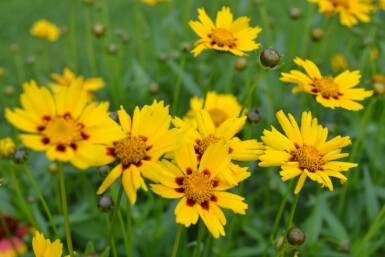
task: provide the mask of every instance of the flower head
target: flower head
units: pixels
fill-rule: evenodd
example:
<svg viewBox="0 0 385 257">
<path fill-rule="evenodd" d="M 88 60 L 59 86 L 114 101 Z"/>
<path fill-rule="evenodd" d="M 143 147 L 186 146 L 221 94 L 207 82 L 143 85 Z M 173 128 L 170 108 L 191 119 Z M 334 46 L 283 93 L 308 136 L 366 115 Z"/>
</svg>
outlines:
<svg viewBox="0 0 385 257">
<path fill-rule="evenodd" d="M 147 4 L 150 5 L 156 5 L 156 4 L 169 1 L 170 0 L 141 0 L 142 2 Z"/>
<path fill-rule="evenodd" d="M 342 25 L 350 27 L 357 24 L 360 21 L 365 23 L 370 22 L 369 14 L 374 8 L 370 2 L 361 0 L 307 0 L 310 2 L 315 3 L 319 5 L 319 12 L 327 16 L 338 14 L 339 16 L 340 22 Z"/>
<path fill-rule="evenodd" d="M 298 84 L 298 86 L 292 89 L 292 93 L 295 93 L 303 91 L 315 96 L 316 101 L 326 107 L 332 108 L 339 107 L 352 111 L 356 111 L 364 108 L 362 105 L 356 102 L 364 99 L 372 95 L 373 91 L 366 91 L 361 88 L 353 88 L 359 83 L 361 75 L 359 70 L 353 71 L 346 70 L 334 78 L 330 76 L 322 76 L 317 66 L 311 60 L 303 60 L 297 57 L 293 61 L 305 70 L 307 74 L 305 74 L 299 71 L 295 70 L 290 71 L 290 73 L 281 73 L 281 81 Z"/>
<path fill-rule="evenodd" d="M 211 118 L 214 123 L 215 127 L 219 127 L 223 122 L 230 118 L 238 116 L 242 108 L 242 107 L 235 96 L 231 94 L 218 94 L 213 91 L 207 93 L 206 101 L 204 109 L 208 112 Z M 195 120 L 196 116 L 202 108 L 203 104 L 203 98 L 199 98 L 195 96 L 190 99 L 190 109 L 187 113 L 184 118 L 185 121 L 190 121 Z M 245 109 L 244 113 L 248 112 Z"/>
<path fill-rule="evenodd" d="M 251 51 L 259 48 L 259 43 L 254 42 L 254 40 L 261 31 L 261 27 L 249 27 L 250 18 L 244 16 L 233 21 L 233 17 L 229 7 L 222 7 L 222 10 L 217 13 L 215 25 L 208 16 L 203 8 L 198 9 L 199 16 L 198 17 L 200 21 L 190 21 L 189 24 L 196 34 L 201 37 L 195 44 L 195 48 L 191 51 L 196 56 L 200 54 L 203 50 L 210 49 L 221 51 L 227 51 L 235 55 L 242 56 L 247 55 L 244 51 Z"/>
<path fill-rule="evenodd" d="M 61 257 L 62 253 L 62 250 L 63 246 L 59 239 L 56 240 L 52 243 L 49 239 L 45 239 L 43 233 L 39 233 L 37 230 L 36 233 L 32 240 L 32 244 L 34 253 L 36 257 Z"/>
<path fill-rule="evenodd" d="M 88 96 L 89 100 L 93 100 L 96 96 L 91 92 L 94 91 L 98 90 L 103 87 L 104 87 L 105 84 L 102 78 L 97 78 L 99 77 L 86 79 L 84 80 L 82 76 L 78 76 L 73 73 L 70 69 L 66 68 L 65 67 L 63 74 L 63 75 L 58 74 L 56 73 L 52 73 L 51 76 L 55 81 L 56 79 L 56 83 L 49 83 L 48 85 L 54 92 L 58 92 L 59 91 L 64 87 L 69 87 L 74 81 L 78 80 L 82 80 L 82 88 L 87 91 Z"/>
<path fill-rule="evenodd" d="M 235 135 L 242 130 L 246 120 L 246 116 L 239 117 L 232 117 L 226 120 L 218 127 L 216 127 L 208 111 L 202 110 L 196 115 L 195 122 L 191 123 L 185 122 L 178 118 L 173 120 L 173 124 L 178 128 L 183 129 L 183 140 L 188 144 L 192 144 L 194 147 L 197 159 L 201 160 L 205 152 L 210 146 L 220 142 L 224 143 L 228 147 L 229 155 L 232 160 L 243 161 L 248 161 L 257 160 L 259 155 L 262 153 L 263 145 L 255 139 L 251 140 L 241 140 L 237 137 Z M 222 172 L 219 176 L 224 176 L 228 183 L 236 184 L 245 179 L 251 174 L 245 170 L 231 162 L 229 163 L 231 173 Z"/>
<path fill-rule="evenodd" d="M 158 159 L 167 152 L 175 150 L 176 146 L 175 139 L 175 130 L 170 130 L 171 117 L 169 114 L 168 106 L 164 106 L 163 100 L 160 102 L 154 101 L 152 105 L 147 105 L 140 109 L 136 106 L 132 119 L 127 113 L 122 106 L 117 113 L 119 118 L 122 134 L 119 139 L 107 146 L 106 157 L 110 158 L 110 162 L 118 160 L 119 164 L 109 173 L 96 193 L 101 195 L 116 179 L 120 177 L 126 194 L 132 204 L 136 203 L 137 195 L 137 190 L 140 188 L 147 190 L 143 177 L 156 181 L 157 179 L 155 171 L 158 169 Z"/>
<path fill-rule="evenodd" d="M 57 40 L 60 34 L 60 29 L 54 24 L 44 19 L 41 19 L 36 22 L 33 25 L 30 31 L 30 33 L 34 36 L 35 36 L 46 39 L 53 42 Z"/>
<path fill-rule="evenodd" d="M 0 157 L 8 157 L 12 155 L 16 150 L 16 146 L 12 139 L 9 137 L 7 137 L 0 140 Z"/>
<path fill-rule="evenodd" d="M 175 208 L 176 222 L 184 225 L 188 227 L 192 224 L 196 224 L 200 216 L 201 218 L 212 235 L 216 238 L 225 235 L 224 226 L 226 223 L 226 219 L 222 211 L 219 207 L 229 209 L 236 213 L 244 214 L 248 206 L 243 202 L 244 198 L 224 191 L 234 186 L 230 185 L 218 175 L 222 172 L 227 172 L 230 161 L 230 157 L 228 153 L 228 147 L 221 143 L 219 143 L 209 147 L 204 153 L 200 162 L 198 163 L 193 145 L 183 144 L 175 154 L 175 164 L 162 160 L 163 168 L 159 177 L 159 184 L 152 184 L 151 189 L 156 193 L 166 198 L 181 199 Z"/>
<path fill-rule="evenodd" d="M 100 144 L 109 142 L 115 139 L 119 131 L 113 126 L 115 123 L 108 115 L 108 108 L 109 104 L 107 102 L 95 103 L 87 103 L 87 96 L 86 91 L 82 90 L 82 80 L 76 80 L 68 87 L 62 89 L 61 91 L 54 95 L 46 87 L 38 87 L 34 81 L 24 84 L 24 93 L 20 96 L 22 108 L 17 108 L 13 111 L 7 108 L 5 112 L 6 119 L 15 127 L 27 133 L 20 135 L 20 139 L 25 146 L 37 151 L 45 151 L 48 159 L 66 162 L 70 162 L 79 169 L 84 169 L 90 166 L 105 164 L 107 158 L 104 158 L 104 147 Z"/>
<path fill-rule="evenodd" d="M 347 70 L 348 68 L 348 64 L 345 57 L 341 54 L 336 54 L 331 57 L 332 70 L 335 72 L 342 70 Z"/>
<path fill-rule="evenodd" d="M 0 224 L 0 257 L 17 257 L 27 252 L 27 247 L 25 243 L 24 243 L 22 239 L 26 234 L 29 226 L 20 226 L 19 221 L 9 216 L 0 213 L 2 221 Z M 6 231 L 10 233 L 11 238 L 8 238 Z M 6 228 L 2 225 L 6 224 Z M 1 178 L 0 181 L 1 183 Z"/>
<path fill-rule="evenodd" d="M 284 182 L 295 177 L 300 176 L 295 189 L 294 193 L 298 194 L 302 188 L 307 177 L 332 190 L 333 186 L 330 177 L 335 177 L 340 179 L 343 184 L 347 179 L 341 172 L 346 171 L 350 168 L 358 166 L 356 164 L 347 162 L 335 161 L 338 159 L 348 157 L 349 153 L 341 153 L 341 149 L 351 144 L 351 138 L 338 136 L 328 141 L 327 140 L 328 129 L 319 125 L 316 118 L 312 119 L 311 112 L 302 112 L 301 127 L 299 127 L 293 116 L 289 113 L 288 118 L 281 109 L 276 115 L 285 135 L 281 133 L 273 127 L 271 131 L 265 130 L 261 138 L 266 147 L 264 152 L 259 158 L 260 160 L 259 167 L 281 166 L 280 174 Z"/>
</svg>

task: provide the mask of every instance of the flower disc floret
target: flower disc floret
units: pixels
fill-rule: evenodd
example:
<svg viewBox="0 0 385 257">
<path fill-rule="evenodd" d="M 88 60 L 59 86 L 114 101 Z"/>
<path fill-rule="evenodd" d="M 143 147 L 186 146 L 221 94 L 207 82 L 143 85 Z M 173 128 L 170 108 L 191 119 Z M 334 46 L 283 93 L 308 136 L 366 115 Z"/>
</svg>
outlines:
<svg viewBox="0 0 385 257">
<path fill-rule="evenodd" d="M 303 145 L 303 146 L 299 148 L 291 153 L 292 157 L 292 160 L 299 163 L 299 168 L 304 170 L 305 169 L 309 171 L 310 172 L 315 172 L 322 169 L 322 166 L 324 162 L 322 160 L 322 155 L 314 146 L 310 145 Z"/>
<path fill-rule="evenodd" d="M 138 163 L 145 158 L 146 154 L 146 149 L 147 147 L 145 141 L 143 138 L 136 136 L 131 136 L 131 135 L 127 137 L 126 138 L 119 141 L 115 144 L 115 153 L 120 160 L 123 165 L 127 166 L 131 164 L 136 164 Z"/>
<path fill-rule="evenodd" d="M 198 204 L 201 204 L 210 200 L 211 199 L 214 187 L 213 186 L 214 182 L 210 179 L 209 175 L 202 172 L 193 172 L 192 174 L 184 176 L 183 183 L 182 189 L 183 187 L 185 194 L 187 198 L 188 199 Z"/>
</svg>

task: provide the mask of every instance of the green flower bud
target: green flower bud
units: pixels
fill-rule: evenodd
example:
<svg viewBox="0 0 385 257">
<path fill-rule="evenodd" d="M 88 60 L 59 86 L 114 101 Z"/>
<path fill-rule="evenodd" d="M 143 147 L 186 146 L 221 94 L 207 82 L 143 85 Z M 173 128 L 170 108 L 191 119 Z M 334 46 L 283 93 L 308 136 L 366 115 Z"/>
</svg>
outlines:
<svg viewBox="0 0 385 257">
<path fill-rule="evenodd" d="M 299 228 L 295 227 L 290 229 L 287 235 L 287 239 L 289 243 L 293 246 L 298 246 L 302 245 L 305 241 L 306 240 L 306 236 L 305 233 Z"/>
<path fill-rule="evenodd" d="M 275 49 L 271 48 L 268 48 L 263 50 L 260 56 L 260 60 L 263 66 L 270 68 L 273 68 L 278 65 L 279 62 L 281 57 Z"/>
</svg>

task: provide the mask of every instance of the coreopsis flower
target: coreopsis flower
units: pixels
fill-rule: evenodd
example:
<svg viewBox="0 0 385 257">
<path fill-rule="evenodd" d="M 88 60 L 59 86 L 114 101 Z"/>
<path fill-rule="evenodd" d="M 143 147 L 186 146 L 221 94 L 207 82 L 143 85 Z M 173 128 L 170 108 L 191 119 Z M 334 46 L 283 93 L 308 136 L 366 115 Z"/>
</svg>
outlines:
<svg viewBox="0 0 385 257">
<path fill-rule="evenodd" d="M 237 117 L 241 111 L 242 107 L 235 96 L 231 94 L 218 94 L 212 90 L 207 93 L 204 109 L 207 110 L 214 123 L 215 127 L 219 127 L 224 121 L 232 117 Z M 203 104 L 203 98 L 199 98 L 195 96 L 190 99 L 190 109 L 187 113 L 184 118 L 185 121 L 195 120 L 196 116 L 202 108 Z M 243 113 L 247 113 L 246 109 Z"/>
<path fill-rule="evenodd" d="M 283 134 L 273 127 L 271 131 L 265 129 L 261 138 L 266 148 L 263 154 L 259 157 L 260 161 L 259 166 L 263 167 L 280 166 L 281 168 L 280 174 L 284 182 L 300 175 L 294 193 L 298 194 L 301 190 L 308 176 L 311 180 L 318 182 L 322 187 L 326 187 L 332 191 L 333 185 L 330 177 L 335 177 L 340 179 L 341 183 L 345 183 L 347 179 L 341 172 L 357 166 L 357 164 L 348 162 L 336 161 L 349 155 L 348 153 L 341 153 L 342 148 L 352 144 L 349 136 L 343 137 L 337 136 L 332 139 L 327 141 L 328 129 L 319 125 L 316 118 L 312 119 L 311 112 L 302 112 L 301 125 L 300 128 L 294 118 L 290 113 L 287 117 L 282 110 L 277 112 L 276 116 L 285 134 Z"/>
<path fill-rule="evenodd" d="M 82 86 L 83 89 L 87 91 L 88 96 L 89 100 L 93 100 L 96 96 L 91 92 L 94 91 L 98 90 L 103 87 L 104 87 L 105 83 L 102 78 L 97 77 L 93 78 L 84 79 L 82 76 L 78 76 L 72 72 L 69 68 L 65 68 L 63 74 L 64 75 L 62 75 L 55 73 L 51 73 L 51 78 L 55 80 L 57 82 L 55 83 L 48 83 L 48 86 L 55 92 L 56 92 L 60 91 L 63 87 L 67 87 L 71 85 L 75 80 L 80 79 L 83 81 Z"/>
<path fill-rule="evenodd" d="M 336 54 L 332 56 L 331 60 L 332 70 L 335 72 L 342 70 L 347 70 L 348 68 L 348 64 L 345 57 L 341 54 Z"/>
<path fill-rule="evenodd" d="M 317 66 L 311 60 L 303 60 L 297 57 L 293 61 L 305 70 L 307 74 L 301 72 L 296 70 L 291 70 L 290 73 L 281 73 L 280 81 L 298 84 L 298 86 L 292 89 L 292 93 L 297 93 L 302 91 L 315 96 L 315 100 L 324 106 L 334 109 L 334 108 L 339 107 L 352 111 L 356 111 L 365 108 L 360 104 L 355 101 L 360 101 L 372 95 L 373 91 L 366 91 L 362 88 L 354 88 L 360 81 L 361 75 L 359 70 L 352 71 L 346 70 L 334 78 L 331 75 L 323 76 Z"/>
<path fill-rule="evenodd" d="M 248 206 L 243 202 L 244 198 L 224 191 L 233 187 L 219 176 L 222 172 L 227 172 L 231 160 L 228 153 L 229 149 L 225 144 L 218 143 L 209 147 L 202 156 L 200 162 L 198 163 L 193 145 L 184 144 L 175 152 L 175 164 L 165 160 L 162 161 L 163 169 L 159 179 L 160 184 L 152 184 L 151 189 L 162 197 L 174 199 L 180 199 L 175 209 L 176 222 L 184 225 L 188 227 L 192 224 L 196 224 L 199 217 L 201 218 L 212 235 L 217 239 L 221 236 L 225 236 L 224 226 L 226 223 L 226 219 L 222 211 L 219 207 L 229 209 L 235 213 L 244 214 Z"/>
<path fill-rule="evenodd" d="M 23 85 L 24 91 L 20 98 L 22 108 L 17 108 L 13 110 L 6 108 L 5 113 L 5 117 L 11 124 L 25 133 L 20 135 L 20 139 L 25 146 L 37 151 L 45 151 L 48 159 L 52 161 L 56 160 L 64 162 L 70 162 L 79 169 L 85 169 L 90 166 L 105 164 L 108 158 L 104 158 L 104 148 L 103 144 L 114 140 L 120 131 L 115 128 L 115 123 L 108 115 L 109 102 L 93 103 L 88 103 L 86 90 L 82 90 L 82 80 L 76 80 L 68 87 L 63 88 L 61 91 L 54 95 L 45 87 L 38 87 L 36 83 L 32 81 Z"/>
<path fill-rule="evenodd" d="M 60 29 L 54 24 L 44 19 L 41 19 L 36 22 L 33 25 L 30 31 L 30 33 L 34 36 L 46 39 L 50 41 L 56 41 L 59 37 L 60 33 Z"/>
<path fill-rule="evenodd" d="M 176 130 L 170 130 L 171 117 L 169 114 L 169 106 L 165 106 L 163 101 L 158 102 L 154 101 L 152 105 L 146 105 L 141 109 L 135 108 L 132 119 L 122 106 L 118 112 L 118 117 L 123 135 L 117 140 L 107 146 L 106 157 L 110 158 L 110 162 L 116 160 L 119 162 L 107 176 L 97 191 L 97 195 L 105 192 L 115 180 L 121 177 L 121 181 L 126 194 L 131 204 L 135 204 L 137 197 L 137 190 L 141 188 L 147 191 L 147 187 L 143 178 L 144 177 L 157 182 L 156 171 L 159 167 L 158 160 L 161 156 L 170 151 L 174 151 L 177 147 L 175 140 Z"/>
<path fill-rule="evenodd" d="M 380 0 L 379 3 L 379 7 L 384 10 L 385 10 L 385 0 Z"/>
<path fill-rule="evenodd" d="M 246 120 L 246 116 L 239 117 L 232 117 L 224 121 L 219 127 L 215 127 L 213 120 L 207 110 L 202 110 L 197 113 L 194 123 L 185 122 L 176 117 L 173 121 L 174 126 L 184 130 L 183 135 L 183 140 L 188 144 L 192 144 L 194 147 L 197 159 L 200 160 L 208 147 L 221 141 L 227 145 L 229 149 L 230 159 L 238 161 L 249 161 L 258 160 L 258 155 L 262 154 L 263 144 L 254 139 L 250 140 L 241 140 L 237 137 L 235 135 L 242 130 Z M 230 183 L 236 184 L 248 177 L 250 173 L 246 171 L 248 169 L 241 168 L 230 161 L 230 167 L 231 173 L 222 173 L 221 175 Z"/>
<path fill-rule="evenodd" d="M 359 21 L 364 23 L 370 22 L 370 18 L 369 13 L 375 8 L 371 3 L 367 1 L 357 0 L 308 0 L 309 2 L 318 4 L 319 8 L 319 12 L 326 16 L 339 15 L 339 19 L 341 24 L 348 27 L 358 24 Z"/>
<path fill-rule="evenodd" d="M 9 137 L 7 137 L 0 140 L 0 157 L 8 157 L 12 155 L 16 150 L 16 146 L 12 139 Z"/>
<path fill-rule="evenodd" d="M 17 257 L 27 252 L 27 245 L 23 242 L 22 238 L 27 234 L 28 230 L 28 226 L 21 226 L 17 220 L 4 214 L 0 214 L 1 215 L 5 225 L 6 225 L 10 234 L 11 238 L 8 238 L 7 234 L 2 222 L 0 222 L 0 257 Z"/>
<path fill-rule="evenodd" d="M 39 233 L 37 230 L 36 233 L 32 240 L 32 244 L 34 253 L 36 257 L 62 257 L 63 245 L 58 238 L 53 242 L 52 242 L 48 239 L 45 238 L 43 233 Z"/>
<path fill-rule="evenodd" d="M 250 18 L 243 16 L 233 21 L 233 15 L 231 12 L 229 7 L 223 7 L 217 14 L 215 25 L 213 22 L 208 16 L 203 8 L 198 8 L 198 17 L 200 21 L 190 21 L 189 25 L 200 38 L 195 44 L 195 48 L 191 51 L 195 56 L 199 55 L 203 50 L 210 49 L 229 52 L 234 55 L 241 56 L 247 55 L 245 52 L 254 50 L 259 48 L 260 44 L 254 41 L 257 36 L 262 30 L 259 26 L 251 27 L 249 25 Z"/>
</svg>

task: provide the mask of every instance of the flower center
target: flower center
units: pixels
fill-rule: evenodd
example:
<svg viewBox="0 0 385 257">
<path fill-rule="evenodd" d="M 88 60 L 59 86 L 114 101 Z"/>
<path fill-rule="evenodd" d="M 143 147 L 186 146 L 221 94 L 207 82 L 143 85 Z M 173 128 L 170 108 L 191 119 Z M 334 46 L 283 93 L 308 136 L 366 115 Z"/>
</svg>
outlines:
<svg viewBox="0 0 385 257">
<path fill-rule="evenodd" d="M 208 174 L 204 174 L 203 172 L 193 172 L 193 173 L 184 177 L 182 186 L 184 190 L 185 194 L 188 199 L 193 201 L 197 203 L 197 204 L 201 204 L 205 202 L 210 200 L 212 196 L 213 186 L 213 181 L 210 179 Z"/>
<path fill-rule="evenodd" d="M 334 98 L 338 96 L 339 94 L 339 88 L 337 84 L 335 82 L 332 77 L 328 76 L 327 77 L 316 79 L 314 85 L 317 91 L 321 93 L 321 95 L 325 98 Z"/>
<path fill-rule="evenodd" d="M 222 28 L 217 28 L 213 31 L 212 36 L 213 43 L 212 41 L 213 46 L 215 44 L 216 44 L 220 47 L 228 46 L 229 47 L 233 47 L 235 44 L 236 39 L 234 37 L 232 33 L 226 29 Z"/>
<path fill-rule="evenodd" d="M 335 5 L 333 6 L 338 6 L 338 5 L 346 7 L 348 7 L 349 3 L 349 0 L 331 0 L 331 2 Z"/>
<path fill-rule="evenodd" d="M 212 134 L 209 135 L 198 142 L 198 144 L 195 148 L 197 154 L 203 155 L 206 150 L 209 146 L 218 142 L 222 139 L 215 136 Z"/>
<path fill-rule="evenodd" d="M 227 117 L 226 113 L 219 109 L 213 108 L 215 109 L 208 110 L 208 112 L 211 118 L 212 119 L 215 126 L 218 127 L 227 119 Z"/>
<path fill-rule="evenodd" d="M 299 164 L 300 169 L 306 169 L 310 172 L 314 172 L 322 169 L 322 165 L 325 163 L 322 160 L 322 155 L 314 146 L 310 146 L 304 145 L 303 146 L 292 153 L 293 159 L 293 161 L 298 162 Z"/>
<path fill-rule="evenodd" d="M 70 117 L 65 116 L 63 117 L 59 117 L 54 119 L 48 123 L 43 133 L 49 138 L 51 143 L 58 144 L 69 144 L 80 139 L 81 139 L 81 132 L 82 126 Z"/>
<path fill-rule="evenodd" d="M 146 150 L 147 147 L 145 142 L 141 137 L 133 136 L 128 136 L 128 137 L 121 140 L 116 143 L 115 148 L 115 153 L 119 159 L 120 159 L 122 164 L 126 166 L 132 164 L 136 164 L 138 163 L 145 158 Z"/>
</svg>

